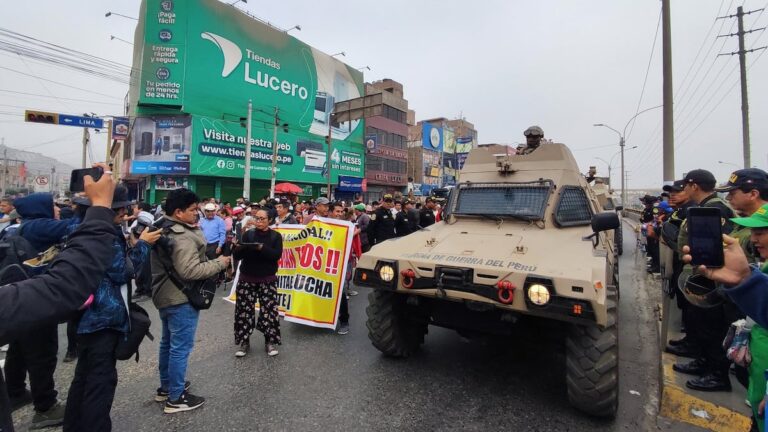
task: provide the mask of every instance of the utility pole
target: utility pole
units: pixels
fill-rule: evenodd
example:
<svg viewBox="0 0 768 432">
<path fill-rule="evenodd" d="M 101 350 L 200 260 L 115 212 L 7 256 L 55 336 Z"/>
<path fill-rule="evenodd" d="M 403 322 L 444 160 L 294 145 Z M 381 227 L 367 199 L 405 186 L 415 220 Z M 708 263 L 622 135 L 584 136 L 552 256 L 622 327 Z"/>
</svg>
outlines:
<svg viewBox="0 0 768 432">
<path fill-rule="evenodd" d="M 271 176 L 270 198 L 274 198 L 275 194 L 275 189 L 277 169 L 278 145 L 277 133 L 279 122 L 279 108 L 275 106 L 274 111 L 274 125 L 272 146 L 273 148 Z"/>
<path fill-rule="evenodd" d="M 662 0 L 662 19 L 663 71 L 663 181 L 670 184 L 675 180 L 674 159 L 674 137 L 673 114 L 673 96 L 671 30 L 671 21 L 670 0 Z M 624 184 L 624 177 L 622 181 Z"/>
<path fill-rule="evenodd" d="M 327 148 L 326 162 L 327 170 L 327 191 L 326 196 L 330 201 L 331 197 L 331 166 L 332 162 L 331 158 L 332 146 L 332 122 L 333 121 L 329 120 L 328 134 L 326 138 Z"/>
<path fill-rule="evenodd" d="M 764 10 L 762 9 L 755 10 L 744 13 L 743 7 L 739 6 L 736 14 L 723 17 L 718 17 L 718 19 L 731 18 L 736 17 L 738 22 L 738 32 L 733 34 L 723 35 L 718 35 L 718 37 L 725 37 L 738 36 L 739 48 L 737 52 L 728 53 L 719 55 L 738 55 L 740 68 L 741 100 L 742 128 L 743 160 L 744 168 L 749 168 L 751 165 L 751 152 L 749 118 L 746 60 L 746 53 L 763 49 L 767 46 L 746 50 L 744 38 L 745 34 L 763 30 L 766 27 L 745 31 L 744 29 L 743 16 Z"/>
<path fill-rule="evenodd" d="M 7 190 L 6 188 L 7 182 L 8 166 L 7 149 L 4 144 L 4 136 L 2 139 L 2 145 L 4 148 L 3 155 L 4 153 L 3 159 L 4 157 L 3 167 L 1 189 L 2 187 L 2 196 L 5 196 Z"/>
<path fill-rule="evenodd" d="M 252 125 L 252 100 L 249 99 L 248 104 L 247 121 L 246 127 L 247 133 L 245 149 L 245 163 L 244 174 L 243 197 L 246 201 L 250 201 L 251 172 L 251 147 Z"/>
<path fill-rule="evenodd" d="M 89 129 L 87 128 L 83 128 L 82 149 L 82 168 L 87 168 L 87 163 L 86 156 L 90 138 Z"/>
</svg>

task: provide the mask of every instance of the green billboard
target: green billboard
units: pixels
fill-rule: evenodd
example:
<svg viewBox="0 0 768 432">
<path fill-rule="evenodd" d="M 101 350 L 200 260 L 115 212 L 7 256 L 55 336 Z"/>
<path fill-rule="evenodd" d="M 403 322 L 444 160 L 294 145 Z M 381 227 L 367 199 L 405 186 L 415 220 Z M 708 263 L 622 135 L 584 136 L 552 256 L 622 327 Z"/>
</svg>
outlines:
<svg viewBox="0 0 768 432">
<path fill-rule="evenodd" d="M 224 177 L 243 177 L 246 136 L 246 129 L 240 123 L 200 116 L 193 116 L 192 125 L 192 140 L 195 148 L 191 158 L 190 172 L 194 174 Z M 277 179 L 313 183 L 325 183 L 327 160 L 326 145 L 321 137 L 308 135 L 298 136 L 279 128 L 278 137 Z M 331 180 L 335 185 L 339 175 L 364 177 L 364 152 L 361 145 L 347 141 L 334 141 L 330 158 L 331 162 Z M 271 179 L 271 172 L 273 128 L 263 124 L 255 124 L 252 131 L 251 152 L 251 179 Z"/>
<path fill-rule="evenodd" d="M 142 61 L 138 112 L 158 111 L 166 114 L 170 108 L 192 115 L 192 137 L 190 157 L 190 174 L 231 177 L 243 177 L 246 134 L 244 124 L 249 100 L 253 103 L 252 138 L 252 179 L 268 179 L 271 175 L 272 143 L 276 108 L 278 113 L 278 179 L 315 183 L 325 183 L 327 151 L 325 136 L 330 134 L 333 139 L 331 162 L 332 183 L 340 175 L 360 177 L 364 176 L 363 122 L 358 120 L 341 124 L 335 123 L 331 116 L 335 103 L 360 97 L 365 93 L 362 73 L 298 40 L 286 33 L 252 18 L 231 5 L 214 0 L 143 0 L 141 21 L 136 33 L 143 32 L 142 52 L 134 58 Z"/>
</svg>

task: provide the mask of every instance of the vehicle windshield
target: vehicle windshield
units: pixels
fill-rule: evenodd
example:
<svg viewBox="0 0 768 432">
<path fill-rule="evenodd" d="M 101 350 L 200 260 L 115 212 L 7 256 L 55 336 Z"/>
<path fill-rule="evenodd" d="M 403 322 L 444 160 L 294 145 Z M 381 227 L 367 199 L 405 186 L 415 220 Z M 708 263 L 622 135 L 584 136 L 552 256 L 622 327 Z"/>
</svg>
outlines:
<svg viewBox="0 0 768 432">
<path fill-rule="evenodd" d="M 533 220 L 538 220 L 543 218 L 551 188 L 551 182 L 539 182 L 535 183 L 479 184 L 460 185 L 455 192 L 456 200 L 451 213 L 459 215 L 484 215 L 505 216 Z"/>
</svg>

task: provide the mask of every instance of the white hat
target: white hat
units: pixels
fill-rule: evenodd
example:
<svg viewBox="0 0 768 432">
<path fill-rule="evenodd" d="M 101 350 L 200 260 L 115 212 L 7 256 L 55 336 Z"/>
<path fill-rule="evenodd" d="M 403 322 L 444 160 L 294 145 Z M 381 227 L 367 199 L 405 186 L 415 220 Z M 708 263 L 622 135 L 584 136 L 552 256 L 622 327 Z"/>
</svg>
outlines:
<svg viewBox="0 0 768 432">
<path fill-rule="evenodd" d="M 204 210 L 207 211 L 215 211 L 216 209 L 216 205 L 212 203 L 208 203 L 204 206 Z"/>
</svg>

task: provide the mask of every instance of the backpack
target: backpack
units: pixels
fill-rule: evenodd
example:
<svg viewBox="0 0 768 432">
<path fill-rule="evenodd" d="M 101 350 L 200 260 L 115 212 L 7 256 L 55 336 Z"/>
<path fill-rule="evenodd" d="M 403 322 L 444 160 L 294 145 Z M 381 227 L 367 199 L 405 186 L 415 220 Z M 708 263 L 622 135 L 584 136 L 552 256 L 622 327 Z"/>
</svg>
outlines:
<svg viewBox="0 0 768 432">
<path fill-rule="evenodd" d="M 146 310 L 138 304 L 131 301 L 130 289 L 129 287 L 128 302 L 129 330 L 127 334 L 119 339 L 115 351 L 115 357 L 119 360 L 128 360 L 135 355 L 136 362 L 139 362 L 139 348 L 145 337 L 153 341 L 155 337 L 150 333 L 151 320 Z"/>
<path fill-rule="evenodd" d="M 38 253 L 28 240 L 24 238 L 20 235 L 21 227 L 11 231 L 5 231 L 0 243 L 0 286 L 25 280 L 37 274 L 41 274 L 45 270 L 39 266 L 31 266 L 24 263 L 29 260 L 34 259 L 38 257 Z"/>
</svg>

